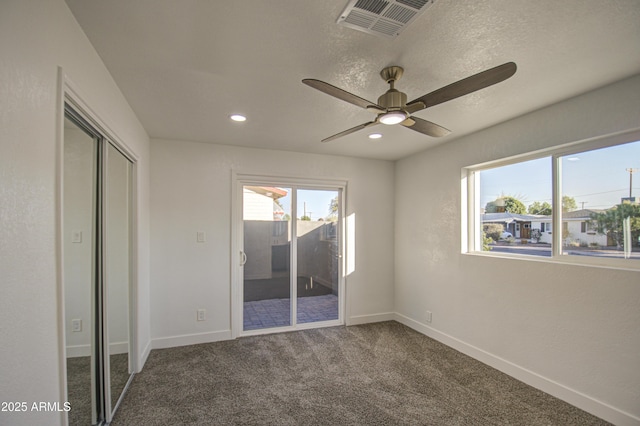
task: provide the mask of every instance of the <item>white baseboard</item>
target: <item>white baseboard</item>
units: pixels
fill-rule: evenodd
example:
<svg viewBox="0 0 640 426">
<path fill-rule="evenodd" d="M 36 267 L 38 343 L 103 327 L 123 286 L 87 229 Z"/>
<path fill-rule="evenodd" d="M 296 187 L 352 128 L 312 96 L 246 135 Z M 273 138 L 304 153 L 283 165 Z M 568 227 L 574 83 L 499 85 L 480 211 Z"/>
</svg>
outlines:
<svg viewBox="0 0 640 426">
<path fill-rule="evenodd" d="M 146 345 L 139 358 L 139 363 L 137 366 L 137 371 L 135 372 L 141 372 L 147 360 L 151 350 L 152 346 L 152 342 L 153 341 L 149 340 Z"/>
<path fill-rule="evenodd" d="M 372 314 L 368 315 L 352 316 L 347 318 L 346 325 L 348 326 L 387 321 L 396 320 L 396 314 L 392 312 L 388 312 L 386 313 Z"/>
<path fill-rule="evenodd" d="M 66 346 L 66 357 L 69 358 L 84 357 L 91 356 L 91 345 L 74 345 L 72 346 Z"/>
<path fill-rule="evenodd" d="M 111 355 L 127 353 L 129 352 L 129 346 L 128 342 L 124 341 L 125 342 L 115 342 L 110 344 L 110 353 Z"/>
<path fill-rule="evenodd" d="M 231 330 L 223 330 L 225 331 L 210 332 L 184 335 L 156 338 L 152 339 L 152 349 L 160 349 L 197 344 L 208 343 L 232 339 L 232 335 Z"/>
<path fill-rule="evenodd" d="M 393 319 L 421 333 L 473 358 L 525 383 L 605 420 L 619 426 L 640 426 L 640 418 L 597 400 L 584 394 L 515 364 L 432 328 L 427 325 L 395 312 Z"/>
<path fill-rule="evenodd" d="M 87 345 L 75 345 L 66 347 L 66 354 L 67 358 L 86 357 L 91 355 L 91 345 L 85 344 Z M 110 345 L 110 354 L 114 355 L 115 354 L 128 353 L 128 342 L 115 342 Z"/>
</svg>

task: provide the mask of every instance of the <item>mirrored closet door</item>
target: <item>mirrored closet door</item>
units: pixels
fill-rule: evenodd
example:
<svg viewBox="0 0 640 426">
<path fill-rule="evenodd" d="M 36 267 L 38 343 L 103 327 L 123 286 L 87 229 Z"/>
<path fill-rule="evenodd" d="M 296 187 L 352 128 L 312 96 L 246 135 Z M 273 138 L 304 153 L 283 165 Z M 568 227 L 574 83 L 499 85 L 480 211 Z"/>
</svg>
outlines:
<svg viewBox="0 0 640 426">
<path fill-rule="evenodd" d="M 130 295 L 132 270 L 131 257 L 133 163 L 100 132 L 67 104 L 65 110 L 63 169 L 63 248 L 64 270 L 64 312 L 67 376 L 67 400 L 72 405 L 68 417 L 70 425 L 99 425 L 110 421 L 133 374 Z"/>
</svg>

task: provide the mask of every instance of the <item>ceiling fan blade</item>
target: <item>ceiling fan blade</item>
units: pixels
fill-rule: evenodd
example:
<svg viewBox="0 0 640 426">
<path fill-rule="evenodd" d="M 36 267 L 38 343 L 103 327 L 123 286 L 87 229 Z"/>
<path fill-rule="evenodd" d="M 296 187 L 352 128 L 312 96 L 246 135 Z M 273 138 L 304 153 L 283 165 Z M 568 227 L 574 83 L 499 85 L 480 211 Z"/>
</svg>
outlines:
<svg viewBox="0 0 640 426">
<path fill-rule="evenodd" d="M 503 81 L 515 74 L 517 67 L 514 62 L 509 62 L 490 69 L 489 69 L 446 86 L 422 96 L 408 103 L 408 107 L 418 102 L 422 102 L 426 108 L 439 104 L 493 85 Z"/>
<path fill-rule="evenodd" d="M 422 102 L 420 100 L 409 105 L 406 105 L 404 109 L 408 114 L 413 114 L 413 113 L 421 110 L 426 108 L 426 105 Z"/>
<path fill-rule="evenodd" d="M 448 135 L 451 131 L 443 127 L 429 121 L 413 116 L 411 116 L 401 123 L 400 124 L 408 128 L 413 130 L 427 135 L 433 137 L 442 137 Z"/>
<path fill-rule="evenodd" d="M 386 112 L 386 109 L 383 108 L 378 105 L 370 105 L 365 108 L 369 111 L 376 114 L 382 114 Z"/>
<path fill-rule="evenodd" d="M 410 127 L 414 125 L 415 125 L 415 121 L 412 117 L 408 117 L 402 122 L 400 124 L 406 127 Z"/>
<path fill-rule="evenodd" d="M 376 121 L 371 121 L 352 128 L 336 134 L 327 138 L 323 139 L 321 142 L 325 143 L 347 135 L 371 126 L 378 124 L 378 122 Z"/>
<path fill-rule="evenodd" d="M 334 97 L 363 108 L 373 107 L 384 111 L 384 108 L 376 104 L 344 90 L 322 81 L 314 79 L 305 79 L 301 81 L 307 85 Z"/>
</svg>

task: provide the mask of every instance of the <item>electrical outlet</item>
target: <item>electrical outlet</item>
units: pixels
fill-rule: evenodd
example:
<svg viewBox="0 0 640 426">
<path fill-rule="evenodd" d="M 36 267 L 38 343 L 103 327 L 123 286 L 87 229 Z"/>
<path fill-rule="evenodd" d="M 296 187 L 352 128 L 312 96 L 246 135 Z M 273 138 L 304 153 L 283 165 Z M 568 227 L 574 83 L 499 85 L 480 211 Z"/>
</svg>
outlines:
<svg viewBox="0 0 640 426">
<path fill-rule="evenodd" d="M 425 319 L 427 323 L 431 323 L 432 321 L 432 312 L 430 311 L 426 311 L 425 314 Z"/>
<path fill-rule="evenodd" d="M 81 332 L 82 330 L 82 320 L 80 319 L 73 319 L 72 322 L 72 332 Z"/>
<path fill-rule="evenodd" d="M 206 319 L 206 310 L 204 309 L 198 309 L 197 312 L 197 321 L 205 321 Z"/>
</svg>

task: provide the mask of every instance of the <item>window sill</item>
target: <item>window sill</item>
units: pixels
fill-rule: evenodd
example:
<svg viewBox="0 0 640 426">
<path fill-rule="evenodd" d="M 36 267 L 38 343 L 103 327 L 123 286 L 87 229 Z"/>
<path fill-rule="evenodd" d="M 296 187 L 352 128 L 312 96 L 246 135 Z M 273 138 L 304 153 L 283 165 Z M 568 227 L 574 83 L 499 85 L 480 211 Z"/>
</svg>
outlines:
<svg viewBox="0 0 640 426">
<path fill-rule="evenodd" d="M 640 272 L 640 260 L 616 259 L 605 258 L 589 256 L 565 255 L 559 256 L 542 256 L 518 254 L 506 253 L 492 253 L 488 251 L 472 251 L 461 253 L 464 255 L 493 258 L 526 261 L 575 266 L 580 266 L 628 271 L 636 272 Z"/>
</svg>

